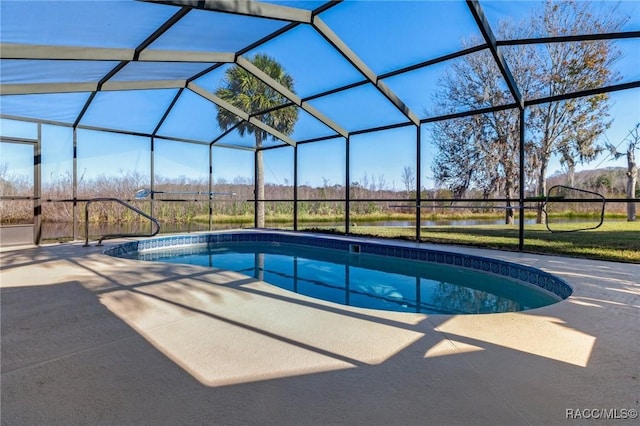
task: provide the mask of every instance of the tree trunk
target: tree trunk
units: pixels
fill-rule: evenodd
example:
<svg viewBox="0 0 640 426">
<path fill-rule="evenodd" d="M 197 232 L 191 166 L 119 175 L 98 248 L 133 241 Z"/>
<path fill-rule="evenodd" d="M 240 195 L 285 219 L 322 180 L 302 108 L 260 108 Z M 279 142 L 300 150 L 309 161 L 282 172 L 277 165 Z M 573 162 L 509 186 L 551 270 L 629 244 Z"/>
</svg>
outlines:
<svg viewBox="0 0 640 426">
<path fill-rule="evenodd" d="M 505 224 L 510 225 L 514 224 L 514 210 L 515 209 L 511 208 L 512 190 L 511 183 L 507 180 L 505 183 L 505 188 L 506 204 L 507 208 L 505 211 Z"/>
<path fill-rule="evenodd" d="M 257 193 L 255 195 L 258 202 L 256 208 L 256 223 L 257 227 L 261 228 L 265 227 L 265 205 L 263 201 L 265 198 L 264 169 L 263 151 L 259 149 L 262 147 L 262 140 L 258 131 L 255 136 L 256 139 L 256 147 L 258 150 L 256 153 L 256 189 Z"/>
<path fill-rule="evenodd" d="M 575 185 L 575 163 L 572 158 L 567 160 L 568 165 L 567 166 L 567 170 L 568 186 L 570 187 L 574 187 Z"/>
<path fill-rule="evenodd" d="M 627 153 L 628 166 L 628 170 L 627 174 L 628 178 L 627 183 L 627 199 L 635 200 L 635 190 L 637 182 L 638 173 L 638 169 L 637 164 L 635 160 L 635 155 L 634 150 L 630 147 Z M 627 203 L 627 221 L 636 221 L 636 202 L 632 201 Z"/>
<path fill-rule="evenodd" d="M 544 157 L 541 161 L 538 179 L 537 190 L 537 195 L 540 197 L 545 197 L 547 192 L 546 181 L 546 173 L 548 162 Z M 537 206 L 536 224 L 541 224 L 545 223 L 545 216 L 543 213 L 543 204 L 541 201 Z"/>
<path fill-rule="evenodd" d="M 514 211 L 511 207 L 511 200 L 507 199 L 506 205 L 510 208 L 505 209 L 505 224 L 510 225 L 514 224 Z"/>
</svg>

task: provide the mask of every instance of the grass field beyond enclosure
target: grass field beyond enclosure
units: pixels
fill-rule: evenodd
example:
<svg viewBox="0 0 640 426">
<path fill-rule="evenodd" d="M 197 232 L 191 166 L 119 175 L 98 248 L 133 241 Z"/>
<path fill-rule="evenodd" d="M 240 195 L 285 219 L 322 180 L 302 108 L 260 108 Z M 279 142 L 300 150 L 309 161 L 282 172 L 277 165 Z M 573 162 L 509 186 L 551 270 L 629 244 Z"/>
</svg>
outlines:
<svg viewBox="0 0 640 426">
<path fill-rule="evenodd" d="M 525 225 L 525 240 L 524 251 L 575 257 L 622 262 L 640 263 L 640 222 L 606 222 L 598 229 L 573 232 L 550 233 L 544 225 Z M 451 226 L 422 227 L 421 232 L 421 241 L 430 243 L 455 244 L 513 251 L 518 251 L 518 225 Z M 388 238 L 415 239 L 415 230 L 411 227 L 356 226 L 351 229 L 352 234 Z M 316 232 L 344 232 L 344 228 L 313 228 Z M 581 225 L 574 223 L 565 225 L 565 229 L 575 229 Z"/>
</svg>

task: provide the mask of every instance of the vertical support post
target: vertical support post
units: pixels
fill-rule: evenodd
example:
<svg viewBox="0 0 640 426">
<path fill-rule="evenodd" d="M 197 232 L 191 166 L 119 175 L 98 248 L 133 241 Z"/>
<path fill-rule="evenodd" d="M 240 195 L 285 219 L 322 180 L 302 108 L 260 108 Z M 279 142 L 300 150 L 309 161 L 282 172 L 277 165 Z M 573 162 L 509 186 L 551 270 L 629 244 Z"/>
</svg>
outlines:
<svg viewBox="0 0 640 426">
<path fill-rule="evenodd" d="M 150 216 L 155 217 L 155 205 L 154 198 L 155 192 L 154 194 L 155 188 L 155 137 L 152 135 L 150 145 L 150 187 L 151 191 L 150 198 Z M 150 221 L 151 230 L 152 228 L 152 221 Z"/>
<path fill-rule="evenodd" d="M 77 198 L 78 194 L 77 188 L 78 184 L 77 167 L 77 127 L 73 126 L 73 153 L 72 176 L 72 186 L 73 208 L 73 225 L 72 236 L 74 241 L 78 240 L 79 229 L 78 206 Z"/>
<path fill-rule="evenodd" d="M 259 150 L 257 148 L 254 153 L 254 228 L 258 228 L 258 154 Z"/>
<path fill-rule="evenodd" d="M 42 152 L 42 127 L 41 123 L 38 123 L 37 128 L 37 140 L 34 149 L 34 198 L 33 202 L 34 224 L 34 244 L 39 245 L 41 240 L 42 232 L 42 213 L 41 206 L 42 202 L 41 199 L 42 195 L 41 186 L 41 164 L 42 160 L 41 156 Z"/>
<path fill-rule="evenodd" d="M 416 198 L 416 211 L 415 215 L 416 221 L 416 235 L 415 233 L 416 242 L 420 242 L 421 234 L 421 127 L 416 125 Z"/>
<path fill-rule="evenodd" d="M 293 147 L 294 151 L 294 168 L 293 173 L 294 171 L 293 182 L 293 197 L 294 201 L 293 210 L 293 227 L 294 231 L 298 231 L 298 147 L 297 145 Z"/>
<path fill-rule="evenodd" d="M 212 195 L 213 189 L 213 144 L 209 144 L 209 178 L 208 189 L 209 193 L 208 210 L 208 230 L 211 231 L 213 227 L 213 193 Z"/>
<path fill-rule="evenodd" d="M 345 149 L 346 153 L 345 160 L 345 186 L 346 190 L 345 197 L 345 233 L 347 236 L 350 232 L 350 136 L 347 136 L 345 140 Z"/>
<path fill-rule="evenodd" d="M 525 109 L 520 107 L 519 114 L 520 135 L 519 142 L 519 242 L 518 246 L 521 253 L 524 248 L 524 227 L 525 219 L 524 215 L 525 211 L 524 207 L 525 191 L 525 148 L 524 150 L 525 142 Z"/>
</svg>

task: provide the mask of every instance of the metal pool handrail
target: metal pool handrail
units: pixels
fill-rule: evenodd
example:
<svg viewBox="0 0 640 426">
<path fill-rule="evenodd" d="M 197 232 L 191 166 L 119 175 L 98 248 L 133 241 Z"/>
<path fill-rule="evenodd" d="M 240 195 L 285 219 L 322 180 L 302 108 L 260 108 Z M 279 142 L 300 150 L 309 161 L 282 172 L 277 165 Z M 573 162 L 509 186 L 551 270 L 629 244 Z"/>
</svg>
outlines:
<svg viewBox="0 0 640 426">
<path fill-rule="evenodd" d="M 156 226 L 156 230 L 149 234 L 107 234 L 99 238 L 97 246 L 101 246 L 103 240 L 108 239 L 128 237 L 152 237 L 158 234 L 160 230 L 160 224 L 157 219 L 151 216 L 139 209 L 120 199 L 111 197 L 104 197 L 100 198 L 92 198 L 87 201 L 85 207 L 85 242 L 84 247 L 89 247 L 89 206 L 92 202 L 109 201 L 116 202 L 129 209 L 151 220 Z"/>
<path fill-rule="evenodd" d="M 549 227 L 549 220 L 545 221 L 546 228 L 552 233 L 563 233 L 597 229 L 603 224 L 606 205 L 606 198 L 600 193 L 583 189 L 562 185 L 554 185 L 548 191 L 547 198 L 543 204 L 542 209 L 546 217 L 549 217 L 548 213 L 546 209 L 548 204 L 554 199 L 563 199 L 567 201 L 563 196 L 557 197 L 550 197 L 550 194 L 557 188 L 565 189 L 584 193 L 595 196 L 597 198 L 585 199 L 573 199 L 570 201 L 587 202 L 596 202 L 601 203 L 600 218 L 599 223 L 594 226 L 575 229 L 563 230 L 554 230 Z"/>
</svg>

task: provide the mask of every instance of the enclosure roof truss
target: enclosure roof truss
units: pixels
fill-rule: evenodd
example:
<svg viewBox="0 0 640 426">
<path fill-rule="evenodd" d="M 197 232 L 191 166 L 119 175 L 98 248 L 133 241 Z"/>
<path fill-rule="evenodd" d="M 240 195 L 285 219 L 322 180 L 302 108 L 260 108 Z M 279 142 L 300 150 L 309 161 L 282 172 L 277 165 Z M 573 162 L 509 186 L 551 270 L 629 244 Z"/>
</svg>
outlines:
<svg viewBox="0 0 640 426">
<path fill-rule="evenodd" d="M 522 109 L 529 105 L 640 87 L 640 81 L 633 81 L 539 99 L 525 99 L 499 47 L 504 46 L 601 40 L 640 39 L 640 31 L 548 37 L 514 40 L 497 40 L 479 0 L 465 0 L 468 10 L 484 41 L 481 45 L 463 49 L 403 66 L 397 66 L 394 70 L 378 73 L 328 24 L 323 14 L 341 6 L 341 1 L 324 2 L 311 11 L 300 7 L 254 1 L 206 0 L 174 0 L 152 1 L 142 0 L 139 4 L 154 4 L 149 7 L 168 8 L 173 12 L 134 47 L 82 45 L 82 34 L 77 34 L 77 42 L 73 45 L 17 42 L 0 40 L 0 58 L 3 62 L 38 61 L 66 63 L 77 61 L 79 67 L 87 63 L 115 64 L 98 78 L 84 79 L 81 72 L 77 80 L 70 77 L 60 81 L 47 81 L 11 79 L 0 81 L 0 92 L 3 96 L 87 93 L 88 97 L 73 121 L 60 124 L 84 128 L 83 118 L 100 92 L 142 91 L 171 89 L 177 92 L 167 104 L 161 118 L 151 125 L 149 135 L 167 137 L 160 134 L 162 125 L 184 95 L 194 93 L 217 107 L 222 108 L 289 145 L 294 146 L 299 142 L 335 137 L 346 137 L 350 135 L 410 124 L 418 126 L 428 122 L 513 108 Z M 486 49 L 490 52 L 513 98 L 508 104 L 432 117 L 420 118 L 390 86 L 387 80 Z M 363 78 L 309 94 L 303 97 L 286 88 L 254 65 L 246 53 L 291 32 L 301 26 L 311 29 L 317 35 Z M 288 102 L 273 109 L 296 106 L 327 128 L 331 134 L 295 140 L 256 118 L 265 111 L 254 112 L 242 111 L 219 97 L 210 89 L 201 84 L 199 79 L 211 76 L 227 63 L 239 66 L 283 96 Z M 195 13 L 229 16 L 272 22 L 275 29 L 264 35 L 256 37 L 231 51 L 216 51 L 188 46 L 182 48 L 156 46 L 165 36 Z M 406 118 L 393 124 L 350 130 L 339 120 L 310 102 L 369 85 L 393 108 Z M 186 75 L 150 78 L 142 71 L 134 78 L 123 79 L 117 77 L 131 64 L 161 64 L 166 67 L 174 66 L 202 65 L 202 69 Z M 32 121 L 38 117 L 24 117 L 0 110 L 1 117 Z M 217 142 L 221 136 L 213 136 L 208 140 L 199 141 L 205 143 Z M 192 140 L 176 136 L 175 140 Z M 43 118 L 40 122 L 55 122 Z"/>
</svg>

